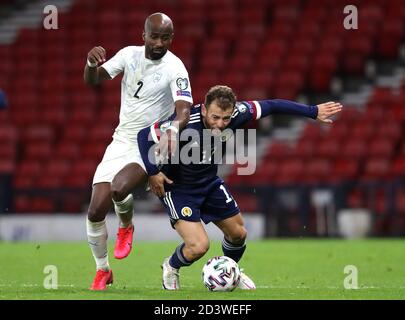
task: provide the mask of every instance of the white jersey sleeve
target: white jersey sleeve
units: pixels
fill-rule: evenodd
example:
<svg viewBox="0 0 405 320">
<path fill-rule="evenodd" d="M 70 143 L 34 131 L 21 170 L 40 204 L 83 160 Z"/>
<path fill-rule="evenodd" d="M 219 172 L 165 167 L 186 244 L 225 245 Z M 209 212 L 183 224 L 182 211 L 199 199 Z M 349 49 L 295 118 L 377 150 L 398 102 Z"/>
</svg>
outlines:
<svg viewBox="0 0 405 320">
<path fill-rule="evenodd" d="M 119 51 L 110 59 L 100 66 L 105 69 L 112 79 L 116 77 L 119 73 L 123 72 L 125 68 L 125 61 L 126 57 L 125 56 L 126 52 L 126 48 L 124 48 Z"/>
<path fill-rule="evenodd" d="M 191 91 L 191 87 L 188 73 L 183 63 L 178 59 L 173 77 L 170 84 L 173 100 L 175 102 L 181 100 L 183 100 L 188 102 L 193 103 L 192 95 Z"/>
</svg>

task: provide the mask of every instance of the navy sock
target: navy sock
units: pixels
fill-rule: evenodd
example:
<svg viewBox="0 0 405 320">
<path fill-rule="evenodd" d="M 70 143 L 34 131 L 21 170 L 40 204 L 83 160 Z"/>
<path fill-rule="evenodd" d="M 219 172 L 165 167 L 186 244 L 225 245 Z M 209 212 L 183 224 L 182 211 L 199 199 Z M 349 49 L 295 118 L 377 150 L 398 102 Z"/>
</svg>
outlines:
<svg viewBox="0 0 405 320">
<path fill-rule="evenodd" d="M 224 255 L 231 258 L 235 261 L 238 262 L 241 258 L 246 248 L 246 243 L 240 244 L 234 244 L 230 242 L 224 237 L 222 243 L 222 248 Z"/>
<path fill-rule="evenodd" d="M 174 268 L 179 269 L 180 267 L 192 265 L 193 261 L 188 261 L 184 256 L 182 250 L 185 245 L 186 244 L 182 243 L 176 249 L 172 255 L 169 261 L 170 266 L 171 266 Z"/>
</svg>

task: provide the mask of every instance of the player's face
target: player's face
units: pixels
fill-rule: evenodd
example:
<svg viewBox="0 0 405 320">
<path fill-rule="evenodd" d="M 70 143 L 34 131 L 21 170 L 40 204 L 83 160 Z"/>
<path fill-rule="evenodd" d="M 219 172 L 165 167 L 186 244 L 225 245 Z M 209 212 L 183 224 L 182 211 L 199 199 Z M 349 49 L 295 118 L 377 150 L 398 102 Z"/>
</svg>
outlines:
<svg viewBox="0 0 405 320">
<path fill-rule="evenodd" d="M 158 60 L 162 58 L 166 53 L 172 43 L 173 35 L 172 31 L 169 29 L 162 29 L 150 28 L 152 29 L 144 32 L 143 36 L 145 43 L 145 52 L 146 58 L 153 60 Z"/>
<path fill-rule="evenodd" d="M 213 101 L 209 106 L 203 106 L 202 111 L 204 122 L 206 127 L 210 129 L 215 133 L 217 130 L 222 131 L 229 125 L 231 121 L 231 117 L 234 109 L 232 105 L 228 105 L 230 106 L 224 110 L 218 106 L 217 102 Z"/>
</svg>

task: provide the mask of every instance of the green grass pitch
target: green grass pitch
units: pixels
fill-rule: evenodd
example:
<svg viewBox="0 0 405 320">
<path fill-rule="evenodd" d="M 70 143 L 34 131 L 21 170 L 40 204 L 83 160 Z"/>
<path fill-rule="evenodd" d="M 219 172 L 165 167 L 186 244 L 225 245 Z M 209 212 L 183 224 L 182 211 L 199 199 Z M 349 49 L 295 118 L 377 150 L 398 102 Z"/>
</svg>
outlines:
<svg viewBox="0 0 405 320">
<path fill-rule="evenodd" d="M 0 242 L 0 299 L 138 299 L 156 299 L 160 300 L 175 299 L 253 299 L 257 300 L 286 299 L 405 299 L 405 245 L 403 240 L 374 239 L 351 241 L 345 240 L 287 239 L 282 240 L 250 241 L 240 265 L 256 282 L 257 290 L 253 291 L 236 290 L 228 293 L 208 292 L 201 282 L 201 268 L 210 256 L 221 255 L 220 242 L 213 242 L 207 255 L 190 267 L 181 269 L 181 290 L 176 292 L 168 292 L 161 289 L 161 263 L 164 258 L 172 253 L 177 244 L 173 242 L 135 242 L 131 255 L 122 261 L 112 258 L 113 243 L 109 243 L 110 264 L 114 273 L 114 284 L 104 292 L 92 292 L 88 290 L 95 272 L 95 266 L 87 243 L 8 243 Z M 43 268 L 48 265 L 55 265 L 58 271 L 58 290 L 45 289 L 43 285 L 46 275 Z M 343 285 L 346 275 L 343 268 L 348 265 L 355 265 L 358 271 L 358 289 L 346 290 Z"/>
</svg>

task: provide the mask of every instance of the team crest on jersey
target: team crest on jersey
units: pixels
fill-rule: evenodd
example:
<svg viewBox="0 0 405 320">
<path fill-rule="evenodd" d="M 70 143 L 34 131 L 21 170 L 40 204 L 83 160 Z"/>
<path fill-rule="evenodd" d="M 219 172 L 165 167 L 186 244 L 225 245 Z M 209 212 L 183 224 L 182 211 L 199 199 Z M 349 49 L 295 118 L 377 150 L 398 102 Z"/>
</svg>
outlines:
<svg viewBox="0 0 405 320">
<path fill-rule="evenodd" d="M 238 103 L 236 107 L 237 107 L 237 108 L 240 113 L 244 113 L 248 110 L 247 109 L 246 105 L 242 103 Z"/>
<path fill-rule="evenodd" d="M 191 208 L 186 206 L 187 207 L 183 207 L 181 211 L 181 214 L 185 217 L 190 217 L 192 214 L 192 210 Z"/>
<path fill-rule="evenodd" d="M 153 80 L 155 83 L 159 82 L 162 77 L 162 73 L 156 72 L 153 76 Z"/>
<path fill-rule="evenodd" d="M 188 87 L 188 79 L 186 78 L 178 78 L 176 81 L 176 83 L 179 89 L 182 90 L 186 90 Z"/>
</svg>

